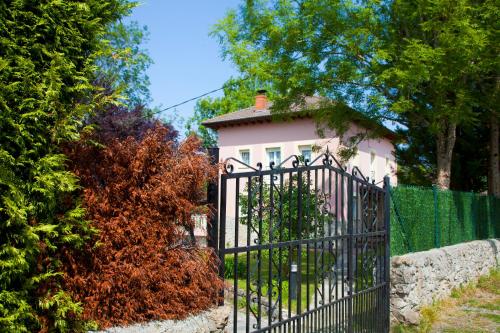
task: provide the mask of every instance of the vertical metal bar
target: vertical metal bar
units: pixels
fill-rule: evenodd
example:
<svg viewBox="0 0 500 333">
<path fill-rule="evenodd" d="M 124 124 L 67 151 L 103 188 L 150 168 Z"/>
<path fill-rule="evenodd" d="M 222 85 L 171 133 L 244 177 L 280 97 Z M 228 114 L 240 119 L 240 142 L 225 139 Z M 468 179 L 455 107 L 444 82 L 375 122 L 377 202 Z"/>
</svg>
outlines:
<svg viewBox="0 0 500 333">
<path fill-rule="evenodd" d="M 260 329 L 262 328 L 261 323 L 262 325 L 262 298 L 261 300 L 262 292 L 262 249 L 263 229 L 262 231 L 263 223 L 263 176 L 261 173 L 259 176 L 259 195 L 258 206 L 259 204 L 258 213 L 258 238 L 257 269 L 257 301 L 258 305 L 257 314 L 257 328 Z"/>
<path fill-rule="evenodd" d="M 219 271 L 220 277 L 224 280 L 225 258 L 225 240 L 226 218 L 226 210 L 227 180 L 227 176 L 223 174 L 221 177 L 221 191 L 220 214 L 220 223 L 219 236 L 218 253 L 220 262 Z M 219 305 L 224 305 L 224 289 L 222 288 L 220 292 L 220 298 Z"/>
<path fill-rule="evenodd" d="M 219 206 L 218 208 L 219 200 L 219 176 L 217 179 L 213 180 L 208 183 L 207 190 L 207 203 L 211 209 L 212 213 L 207 221 L 208 222 L 207 229 L 207 246 L 212 248 L 217 252 L 218 240 L 218 214 Z M 210 163 L 214 165 L 218 163 L 219 157 L 219 148 L 215 147 L 213 148 L 208 148 Z"/>
<path fill-rule="evenodd" d="M 363 323 L 362 324 L 362 330 L 363 332 L 367 332 L 369 330 L 369 326 L 367 323 L 368 319 L 367 314 L 368 314 L 367 309 L 368 308 L 367 305 L 369 300 L 370 292 L 365 292 L 363 295 L 361 305 L 361 314 Z"/>
<path fill-rule="evenodd" d="M 389 332 L 390 324 L 390 320 L 389 316 L 390 310 L 390 253 L 390 179 L 387 175 L 384 179 L 385 198 L 384 203 L 384 222 L 386 231 L 385 244 L 385 265 L 384 269 L 385 273 L 385 312 L 385 316 L 384 321 L 386 325 L 385 329 Z"/>
<path fill-rule="evenodd" d="M 370 314 L 371 316 L 370 307 L 370 298 L 372 294 L 373 290 L 365 294 L 364 300 L 362 304 L 363 304 L 363 310 L 364 326 L 363 328 L 365 332 L 369 332 L 371 328 L 370 321 Z"/>
<path fill-rule="evenodd" d="M 376 281 L 376 285 L 379 286 L 382 281 L 381 276 L 381 265 L 383 264 L 382 253 L 383 248 L 384 244 L 383 241 L 377 243 L 377 247 L 376 254 L 377 255 L 376 266 L 377 276 Z M 379 287 L 374 291 L 371 305 L 374 306 L 372 323 L 378 316 L 379 319 L 381 314 L 380 309 L 378 302 L 378 293 Z M 379 198 L 382 199 L 377 201 L 380 206 L 384 197 L 383 195 Z M 380 227 L 377 231 L 383 230 L 382 220 Z M 376 328 L 379 329 L 378 322 Z"/>
<path fill-rule="evenodd" d="M 310 193 L 310 171 L 306 165 L 307 170 L 306 183 L 307 181 L 306 194 L 306 212 L 305 216 L 306 224 L 306 238 L 309 239 L 311 238 L 311 232 L 310 227 L 311 229 L 310 208 L 310 200 L 311 202 Z M 310 298 L 311 300 L 310 293 L 310 242 L 307 242 L 306 245 L 306 308 L 309 312 L 310 308 Z M 310 327 L 310 316 L 307 316 L 307 323 L 309 329 Z"/>
<path fill-rule="evenodd" d="M 352 291 L 352 319 L 353 331 L 356 330 L 356 326 L 362 325 L 362 319 L 359 314 L 360 312 L 360 301 L 363 297 L 358 294 L 361 284 L 359 283 L 362 278 L 360 275 L 360 270 L 359 263 L 362 255 L 361 250 L 358 245 L 360 241 L 363 242 L 363 237 L 353 236 L 352 239 L 353 254 L 354 258 L 352 266 L 353 267 Z M 351 205 L 353 229 L 353 234 L 357 235 L 360 234 L 360 228 L 358 210 L 356 208 L 357 202 L 355 203 L 359 195 L 359 183 L 355 177 L 352 178 L 352 191 L 353 189 Z"/>
<path fill-rule="evenodd" d="M 292 231 L 293 230 L 292 226 L 293 220 L 292 216 L 293 198 L 292 192 L 293 186 L 293 174 L 291 171 L 289 174 L 288 201 L 288 239 L 290 242 L 293 238 Z M 288 297 L 288 318 L 292 317 L 291 316 L 292 304 L 291 290 L 290 288 L 292 284 L 292 280 L 289 280 Z M 290 245 L 287 247 L 288 251 L 288 265 L 289 277 L 292 278 L 290 273 L 292 262 L 293 252 L 294 248 Z M 292 329 L 289 322 L 288 328 L 289 328 L 290 333 Z M 295 322 L 292 324 L 295 325 Z"/>
<path fill-rule="evenodd" d="M 375 321 L 374 322 L 375 314 L 374 309 L 375 311 L 375 309 L 373 305 L 373 297 L 376 291 L 376 290 L 372 291 L 371 291 L 369 296 L 368 297 L 368 308 L 369 314 L 367 320 L 368 332 L 373 332 L 374 326 L 373 328 Z"/>
<path fill-rule="evenodd" d="M 274 174 L 272 173 L 268 176 L 270 177 L 269 194 L 269 216 L 268 220 L 269 225 L 268 228 L 269 246 L 268 271 L 268 326 L 271 327 L 272 323 L 272 315 L 273 293 L 273 278 L 272 274 L 273 256 L 273 226 L 274 204 Z"/>
<path fill-rule="evenodd" d="M 250 301 L 251 303 L 250 294 L 250 261 L 251 253 L 249 248 L 251 240 L 251 234 L 250 229 L 251 231 L 252 215 L 252 206 L 253 202 L 252 195 L 252 177 L 248 177 L 248 183 L 247 216 L 247 239 L 246 246 L 247 244 L 246 259 L 246 333 L 250 333 Z"/>
<path fill-rule="evenodd" d="M 359 182 L 354 179 L 353 176 L 352 185 L 353 192 L 352 195 L 351 203 L 353 230 L 353 234 L 360 234 L 359 227 L 360 227 L 359 222 L 358 210 L 354 207 L 358 204 L 353 201 L 358 200 L 359 190 Z M 354 268 L 353 273 L 354 278 L 353 279 L 353 288 L 354 288 L 353 292 L 359 292 L 359 286 L 359 260 L 360 252 L 358 246 L 358 239 L 353 237 L 353 253 L 355 259 L 353 265 Z"/>
<path fill-rule="evenodd" d="M 237 319 L 238 310 L 237 305 L 238 307 L 238 252 L 234 252 L 234 269 L 233 300 L 233 323 L 234 331 L 236 332 L 238 317 Z M 238 247 L 239 231 L 239 201 L 240 181 L 240 177 L 235 178 L 236 183 L 235 188 L 235 228 L 234 247 L 236 248 Z"/>
<path fill-rule="evenodd" d="M 385 265 L 385 225 L 384 216 L 379 214 L 380 218 L 379 227 L 376 229 L 384 232 L 383 238 L 377 238 L 377 259 L 375 264 L 378 274 L 375 282 L 379 287 L 381 283 L 384 283 Z M 375 296 L 376 315 L 382 319 L 382 325 L 377 325 L 380 331 L 385 325 L 384 321 L 385 315 L 385 309 L 383 303 L 380 303 L 379 297 L 380 295 L 380 290 L 384 291 L 384 286 L 377 288 L 377 292 Z M 381 191 L 377 189 L 378 196 L 377 199 L 377 208 L 383 213 L 385 202 L 384 204 L 385 190 Z"/>
<path fill-rule="evenodd" d="M 282 301 L 282 271 L 283 261 L 282 263 L 283 251 L 282 245 L 283 239 L 283 233 L 284 229 L 283 220 L 283 214 L 284 194 L 283 196 L 284 177 L 283 172 L 280 172 L 280 179 L 279 204 L 280 202 L 279 209 L 279 241 L 280 245 L 279 248 L 278 279 L 278 296 L 279 318 L 278 316 L 279 321 L 283 321 L 282 306 L 283 306 Z M 280 325 L 279 332 L 282 332 L 282 327 Z"/>
<path fill-rule="evenodd" d="M 371 317 L 370 322 L 371 332 L 375 332 L 376 324 L 375 326 L 376 318 L 376 300 L 377 290 L 374 290 L 372 294 L 370 299 L 370 303 L 371 311 L 370 310 Z"/>
<path fill-rule="evenodd" d="M 337 287 L 338 269 L 337 271 L 338 260 L 337 251 L 338 243 L 338 239 L 335 237 L 335 262 L 332 262 L 333 247 L 333 243 L 331 239 L 328 240 L 328 256 L 327 260 L 328 270 L 328 302 L 332 304 L 332 288 L 335 288 L 335 296 L 338 292 Z M 338 193 L 337 184 L 335 184 L 335 195 L 333 204 L 335 205 L 335 221 L 331 221 L 330 219 L 332 199 L 332 170 L 328 167 L 328 187 L 327 191 L 328 203 L 326 207 L 330 207 L 327 217 L 328 229 L 328 236 L 332 236 L 332 223 L 335 223 L 335 228 L 337 228 L 337 212 L 338 208 L 337 195 Z M 339 306 L 337 302 L 329 312 L 330 313 L 329 332 L 337 319 L 338 322 L 338 314 Z M 337 172 L 335 172 L 335 182 L 337 182 Z M 337 236 L 337 229 L 335 229 L 334 235 Z M 323 184 L 325 183 L 324 178 L 324 171 L 323 174 Z M 336 295 L 335 300 L 336 302 L 338 298 Z M 334 282 L 336 286 L 332 286 Z M 332 274 L 336 274 L 333 277 Z"/>
<path fill-rule="evenodd" d="M 297 212 L 298 210 L 297 223 L 298 242 L 297 249 L 298 253 L 297 260 L 298 264 L 297 281 L 297 288 L 298 286 L 297 295 L 297 305 L 298 325 L 298 333 L 302 332 L 302 306 L 301 302 L 302 292 L 301 288 L 302 282 L 302 268 L 301 264 L 302 248 L 302 172 L 299 167 L 298 174 L 297 172 L 298 177 L 297 181 L 298 185 Z"/>
<path fill-rule="evenodd" d="M 334 267 L 335 279 L 333 282 L 331 277 L 329 281 L 330 285 L 335 282 L 335 301 L 337 302 L 335 306 L 335 326 L 337 332 L 339 330 L 340 320 L 340 303 L 338 302 L 339 296 L 338 297 L 339 292 L 338 287 L 339 283 L 339 264 L 340 260 L 339 255 L 339 240 L 336 236 L 335 241 L 335 258 Z M 335 225 L 335 229 L 334 233 L 337 237 L 339 234 L 338 230 L 339 214 L 339 197 L 338 193 L 339 193 L 338 187 L 339 183 L 338 176 L 339 176 L 337 171 L 335 171 L 335 197 L 334 195 L 335 214 L 334 221 Z M 332 177 L 332 172 L 329 168 L 329 182 L 328 186 L 329 188 L 328 192 L 331 201 L 331 193 L 332 195 L 331 185 L 333 180 Z M 329 251 L 333 245 L 330 240 L 329 245 Z M 329 230 L 331 235 L 331 223 L 329 223 Z M 331 302 L 331 292 L 328 300 Z M 329 270 L 330 268 L 330 261 L 329 263 Z"/>
<path fill-rule="evenodd" d="M 314 220 L 315 238 L 318 239 L 318 226 L 319 228 L 318 213 L 319 205 L 318 201 L 319 197 L 318 188 L 318 171 L 319 170 L 315 169 L 314 178 Z M 314 251 L 315 273 L 315 290 L 317 285 L 317 279 L 321 277 L 321 284 L 322 290 L 321 294 L 324 300 L 324 277 L 318 275 L 318 260 L 317 256 L 318 248 L 318 243 L 319 242 L 315 241 Z M 321 244 L 321 253 L 323 254 L 324 248 L 324 229 L 320 236 L 323 240 Z M 315 299 L 315 308 L 318 308 L 318 302 L 316 289 L 314 293 Z M 321 314 L 322 322 L 325 322 L 324 312 L 322 310 Z M 319 330 L 318 329 L 318 319 L 315 324 L 315 331 Z M 324 272 L 324 262 L 320 269 Z M 324 257 L 322 254 L 322 259 Z M 325 302 L 322 303 L 325 304 Z"/>
<path fill-rule="evenodd" d="M 341 312 L 342 324 L 345 329 L 346 327 L 346 294 L 345 290 L 346 272 L 345 273 L 346 260 L 350 260 L 345 257 L 347 248 L 347 239 L 348 235 L 347 232 L 347 228 L 345 228 L 345 235 L 342 235 L 341 242 L 341 276 L 341 297 L 342 301 Z M 341 204 L 340 204 L 341 224 L 345 227 L 347 220 L 344 213 L 345 207 L 345 197 L 346 193 L 345 186 L 345 174 L 343 171 L 340 177 L 341 177 L 340 198 Z"/>
<path fill-rule="evenodd" d="M 362 313 L 363 323 L 362 328 L 365 332 L 369 330 L 368 317 L 369 312 L 368 311 L 369 298 L 371 293 L 371 291 L 364 294 L 363 295 L 363 300 L 361 304 L 362 309 Z"/>
<path fill-rule="evenodd" d="M 356 229 L 356 235 L 361 235 L 360 237 L 356 236 L 354 239 L 354 256 L 356 259 L 354 262 L 354 272 L 355 276 L 354 280 L 355 286 L 355 293 L 353 297 L 353 304 L 355 309 L 353 312 L 354 323 L 358 322 L 357 325 L 362 328 L 363 326 L 363 308 L 364 294 L 357 294 L 363 290 L 364 279 L 363 262 L 363 244 L 364 239 L 363 235 L 362 226 L 360 222 L 361 219 L 359 215 L 360 183 L 356 178 L 353 188 L 356 197 L 353 193 L 353 206 L 352 205 L 353 223 L 355 223 Z M 354 203 L 355 199 L 357 203 Z"/>
<path fill-rule="evenodd" d="M 368 203 L 369 207 L 367 216 L 365 220 L 362 224 L 362 228 L 361 232 L 363 235 L 361 244 L 361 258 L 362 270 L 361 272 L 362 288 L 365 289 L 370 287 L 370 281 L 371 279 L 373 284 L 373 273 L 374 272 L 370 271 L 371 263 L 366 262 L 371 259 L 370 258 L 371 245 L 373 242 L 376 236 L 367 235 L 367 233 L 377 230 L 373 224 L 373 220 L 374 222 L 376 217 L 375 213 L 376 197 L 375 198 L 376 191 L 370 186 L 366 185 L 362 185 L 361 187 L 363 191 L 368 191 Z M 358 207 L 363 205 L 362 203 L 360 204 L 358 199 Z M 360 192 L 357 196 L 361 197 Z"/>
<path fill-rule="evenodd" d="M 348 203 L 347 208 L 348 246 L 348 274 L 349 292 L 347 313 L 348 321 L 348 333 L 353 333 L 353 278 L 354 266 L 353 249 L 354 245 L 353 228 L 353 177 L 348 175 L 348 184 L 347 196 Z"/>
</svg>

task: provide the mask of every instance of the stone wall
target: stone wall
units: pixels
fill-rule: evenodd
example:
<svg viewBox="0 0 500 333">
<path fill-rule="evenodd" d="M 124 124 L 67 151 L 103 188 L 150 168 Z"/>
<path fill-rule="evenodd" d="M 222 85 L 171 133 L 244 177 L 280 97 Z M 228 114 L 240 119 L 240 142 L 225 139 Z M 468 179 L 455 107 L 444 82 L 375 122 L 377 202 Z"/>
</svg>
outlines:
<svg viewBox="0 0 500 333">
<path fill-rule="evenodd" d="M 227 306 L 222 306 L 201 313 L 197 315 L 189 317 L 183 320 L 171 320 L 153 321 L 122 327 L 115 327 L 102 331 L 88 333 L 182 333 L 222 333 L 226 332 L 226 325 L 227 327 L 231 308 Z"/>
<path fill-rule="evenodd" d="M 476 281 L 479 276 L 487 274 L 494 267 L 498 267 L 500 260 L 500 239 L 474 241 L 436 249 L 393 257 L 391 261 L 391 320 L 396 321 L 417 324 L 420 318 L 419 311 L 422 306 L 429 305 L 434 301 L 449 296 L 452 289 L 467 283 Z"/>
</svg>

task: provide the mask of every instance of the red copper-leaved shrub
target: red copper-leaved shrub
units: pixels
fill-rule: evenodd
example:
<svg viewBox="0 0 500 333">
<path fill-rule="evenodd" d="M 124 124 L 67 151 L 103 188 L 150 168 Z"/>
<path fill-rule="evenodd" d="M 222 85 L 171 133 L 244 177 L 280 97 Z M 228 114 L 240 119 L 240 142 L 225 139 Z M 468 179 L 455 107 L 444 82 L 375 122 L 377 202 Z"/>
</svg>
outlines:
<svg viewBox="0 0 500 333">
<path fill-rule="evenodd" d="M 104 148 L 90 144 L 88 137 L 66 151 L 71 160 L 74 171 L 80 178 L 83 189 L 83 204 L 87 211 L 88 218 L 99 231 L 95 236 L 95 244 L 90 244 L 81 251 L 66 251 L 62 258 L 65 272 L 64 286 L 84 307 L 83 318 L 94 320 L 104 327 L 156 319 L 176 319 L 207 308 L 215 303 L 222 283 L 218 277 L 215 256 L 209 250 L 198 248 L 192 241 L 194 223 L 191 216 L 196 213 L 203 213 L 205 208 L 199 204 L 205 194 L 207 181 L 217 176 L 217 171 L 205 154 L 200 153 L 200 141 L 194 137 L 190 137 L 179 143 L 166 140 L 169 129 L 157 123 L 141 137 L 115 138 L 106 143 Z"/>
</svg>

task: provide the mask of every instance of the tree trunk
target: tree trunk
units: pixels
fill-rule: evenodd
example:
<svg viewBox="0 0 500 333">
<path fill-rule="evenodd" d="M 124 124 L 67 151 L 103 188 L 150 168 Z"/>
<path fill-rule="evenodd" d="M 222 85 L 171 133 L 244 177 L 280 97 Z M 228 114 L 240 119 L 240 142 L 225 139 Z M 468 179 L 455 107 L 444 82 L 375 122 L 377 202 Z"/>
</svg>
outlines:
<svg viewBox="0 0 500 333">
<path fill-rule="evenodd" d="M 490 144 L 489 150 L 490 154 L 489 159 L 488 186 L 488 190 L 489 194 L 500 197 L 500 169 L 499 142 L 500 138 L 499 131 L 499 122 L 497 114 L 495 112 L 491 112 L 490 123 Z"/>
<path fill-rule="evenodd" d="M 444 122 L 444 126 L 442 126 L 442 130 L 437 134 L 437 177 L 436 182 L 437 186 L 441 189 L 449 189 L 450 185 L 451 170 L 452 160 L 452 155 L 456 139 L 456 124 L 452 123 Z"/>
</svg>

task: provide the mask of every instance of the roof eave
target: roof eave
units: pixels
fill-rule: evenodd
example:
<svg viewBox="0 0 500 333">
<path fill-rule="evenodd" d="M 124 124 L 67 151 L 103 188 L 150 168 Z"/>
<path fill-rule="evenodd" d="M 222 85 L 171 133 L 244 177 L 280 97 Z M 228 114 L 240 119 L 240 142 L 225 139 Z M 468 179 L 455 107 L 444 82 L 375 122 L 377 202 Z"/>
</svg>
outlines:
<svg viewBox="0 0 500 333">
<path fill-rule="evenodd" d="M 236 119 L 211 122 L 203 122 L 200 124 L 208 128 L 215 130 L 219 129 L 223 127 L 227 127 L 231 126 L 249 124 L 254 123 L 267 122 L 271 121 L 271 117 L 256 117 L 254 118 Z"/>
<path fill-rule="evenodd" d="M 267 115 L 265 116 L 260 116 L 249 118 L 232 119 L 228 120 L 212 121 L 207 121 L 200 123 L 204 126 L 213 130 L 217 130 L 224 127 L 234 126 L 239 125 L 252 124 L 272 121 L 272 115 Z M 371 124 L 367 126 L 367 124 L 358 124 L 369 129 L 376 130 L 381 131 L 381 136 L 386 138 L 392 141 L 397 141 L 399 138 L 397 134 L 391 130 L 384 126 L 379 124 Z M 312 116 L 307 112 L 296 112 L 296 113 L 289 115 L 293 118 L 300 118 L 306 116 Z M 353 122 L 358 123 L 358 120 Z"/>
</svg>

